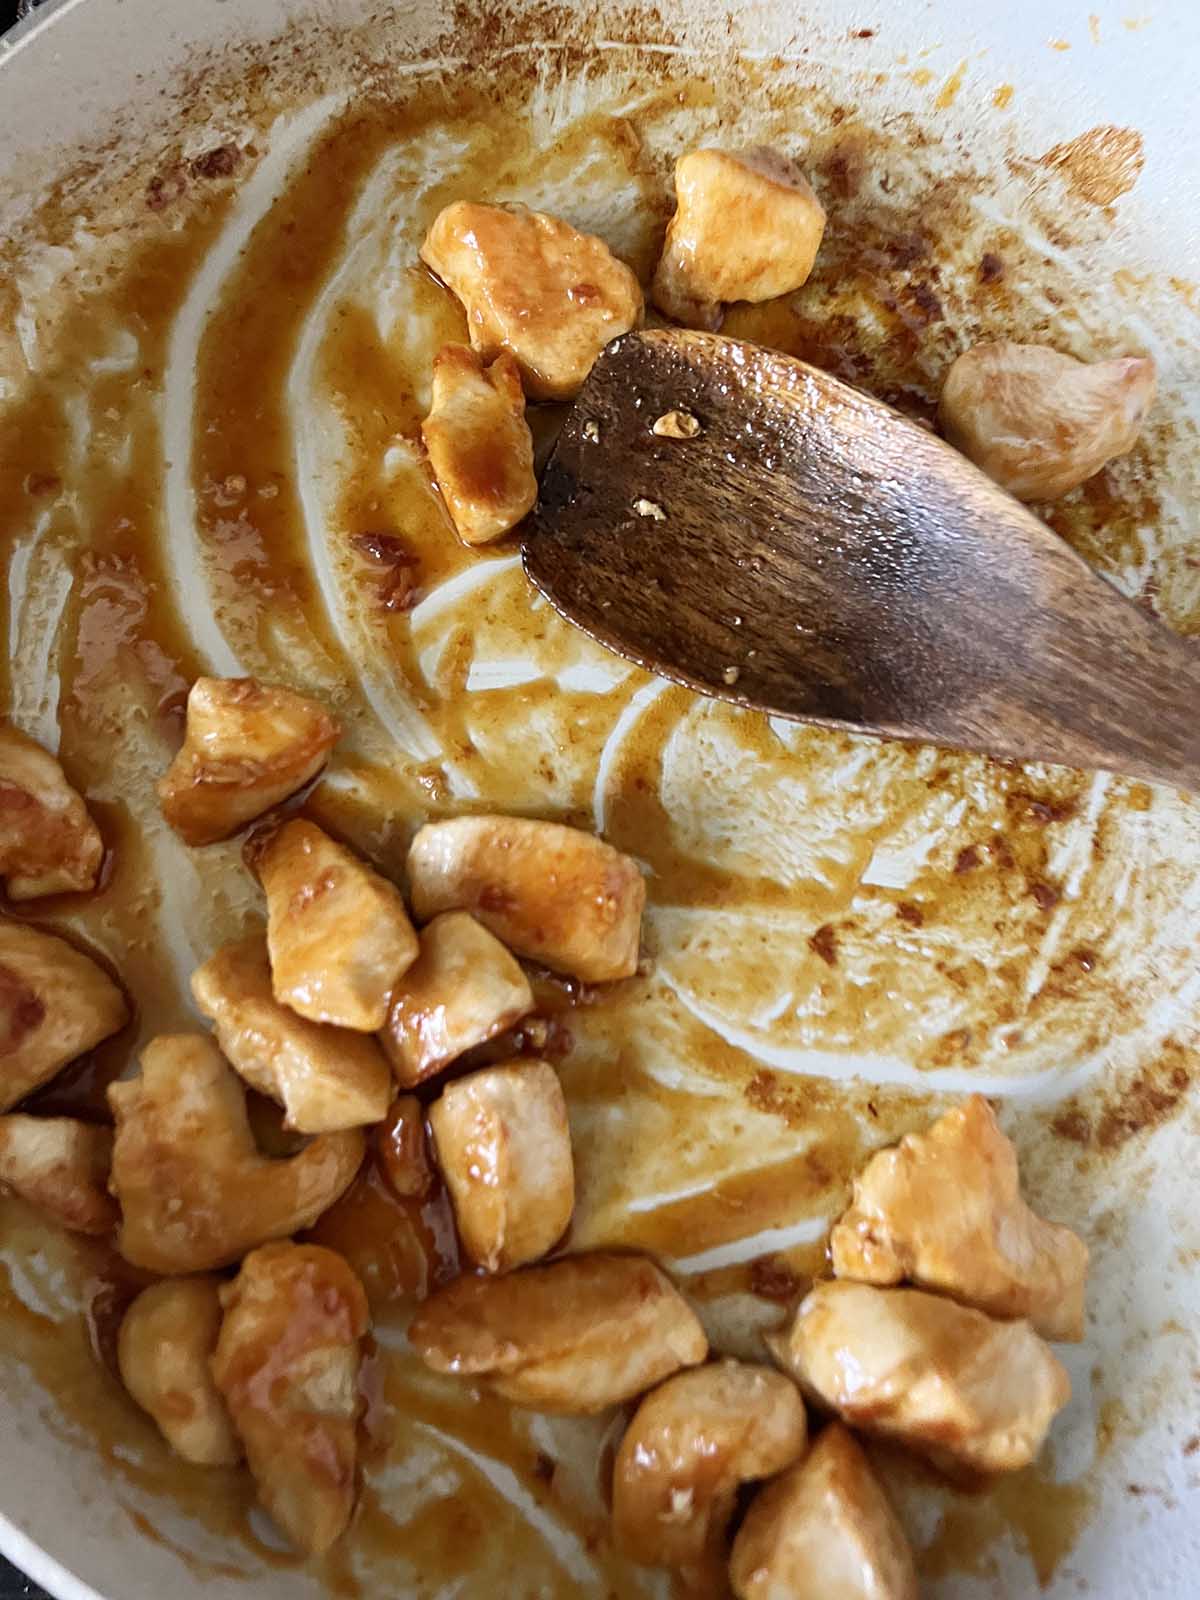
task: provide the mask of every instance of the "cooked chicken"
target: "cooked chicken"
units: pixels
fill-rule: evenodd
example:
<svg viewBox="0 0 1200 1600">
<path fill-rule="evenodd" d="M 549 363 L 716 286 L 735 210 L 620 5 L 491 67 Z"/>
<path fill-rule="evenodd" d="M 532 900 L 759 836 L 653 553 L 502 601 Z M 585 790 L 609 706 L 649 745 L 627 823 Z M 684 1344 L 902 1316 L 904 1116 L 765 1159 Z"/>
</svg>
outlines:
<svg viewBox="0 0 1200 1600">
<path fill-rule="evenodd" d="M 67 942 L 15 921 L 0 919 L 0 1112 L 6 1111 L 56 1075 L 61 1068 L 123 1027 L 129 1017 L 124 995 L 100 966 Z"/>
<path fill-rule="evenodd" d="M 398 888 L 312 823 L 299 818 L 285 824 L 272 835 L 257 858 L 257 868 L 268 903 L 268 941 L 275 997 L 308 1020 L 373 1033 L 384 1026 L 392 988 L 418 955 L 418 941 Z"/>
<path fill-rule="evenodd" d="M 210 1366 L 221 1326 L 220 1279 L 210 1276 L 167 1279 L 144 1290 L 131 1304 L 122 1322 L 118 1342 L 118 1363 L 122 1380 L 135 1402 L 151 1416 L 174 1451 L 184 1460 L 197 1465 L 229 1465 L 240 1461 L 242 1452 L 224 1402 L 214 1382 Z"/>
<path fill-rule="evenodd" d="M 283 687 L 261 684 L 252 678 L 226 679 L 198 678 L 188 695 L 185 743 L 157 786 L 165 819 L 188 844 L 197 846 L 224 839 L 304 786 L 322 769 L 340 729 L 318 702 Z"/>
<path fill-rule="evenodd" d="M 213 1375 L 240 1435 L 262 1504 L 298 1548 L 308 1554 L 324 1553 L 344 1532 L 352 1513 L 356 1489 L 357 1424 L 361 1406 L 358 1385 L 362 1337 L 368 1329 L 368 1308 L 363 1288 L 348 1264 L 336 1253 L 318 1246 L 278 1243 L 256 1250 L 246 1258 L 236 1279 L 221 1290 L 224 1318 L 212 1365 Z"/>
<path fill-rule="evenodd" d="M 255 1246 L 309 1227 L 348 1187 L 361 1164 L 366 1144 L 360 1131 L 320 1135 L 295 1156 L 272 1160 L 259 1153 L 247 1119 L 244 1089 L 210 1038 L 195 1034 L 155 1038 L 141 1053 L 141 1077 L 111 1084 L 107 1093 L 117 1124 L 110 1185 L 124 1213 L 117 1245 L 132 1264 L 166 1275 L 205 1271 L 237 1260 Z"/>
<path fill-rule="evenodd" d="M 461 1054 L 513 1026 L 533 1008 L 532 990 L 520 966 L 501 942 L 468 913 L 454 911 L 436 916 L 420 933 L 420 955 L 396 986 L 382 1039 L 399 1082 L 408 1087 L 434 1076 Z"/>
<path fill-rule="evenodd" d="M 855 1427 L 895 1437 L 943 1467 L 961 1466 L 982 1473 L 1017 1470 L 1035 1459 L 1054 1416 L 1071 1397 L 1067 1371 L 1025 1321 L 1000 1322 L 941 1297 L 915 1290 L 887 1289 L 841 1281 L 818 1282 L 799 1307 L 791 1331 L 767 1337 L 777 1361 L 797 1379 L 805 1393 Z"/>
<path fill-rule="evenodd" d="M 1156 365 L 1150 357 L 1132 357 L 1087 364 L 1044 346 L 998 342 L 978 345 L 958 357 L 949 370 L 941 395 L 940 418 L 945 438 L 1010 493 L 1023 500 L 1049 500 L 1066 494 L 1102 469 L 1108 461 L 1132 450 L 1156 391 Z"/>
<path fill-rule="evenodd" d="M 514 528 L 533 506 L 537 495 L 532 436 L 525 419 L 525 406 L 519 367 L 506 349 L 487 368 L 478 354 L 463 345 L 448 344 L 434 357 L 431 410 L 422 424 L 422 434 L 434 476 L 456 531 L 466 544 L 476 545 L 495 540 Z"/>
<path fill-rule="evenodd" d="M 898 1146 L 874 1155 L 855 1184 L 853 1203 L 831 1234 L 831 1255 L 836 1276 L 890 1286 L 906 1279 L 999 1317 L 1026 1317 L 1046 1339 L 1081 1339 L 1088 1249 L 1069 1228 L 1038 1219 L 1021 1197 L 1016 1152 L 1001 1131 L 987 1100 L 977 1094 L 939 1119 L 925 1134 L 905 1137 Z"/>
<path fill-rule="evenodd" d="M 102 839 L 79 794 L 70 786 L 57 759 L 6 722 L 0 720 L 0 877 L 4 878 L 9 899 L 16 902 L 56 893 L 86 891 L 95 887 L 103 856 Z"/>
<path fill-rule="evenodd" d="M 414 1095 L 400 1095 L 392 1104 L 385 1118 L 372 1132 L 371 1139 L 375 1159 L 389 1188 L 400 1198 L 424 1199 L 434 1187 L 434 1176 L 427 1148 L 424 1107 Z"/>
<path fill-rule="evenodd" d="M 462 1245 L 467 1258 L 490 1272 L 507 1271 L 543 1257 L 565 1232 L 574 1208 L 574 1171 L 566 1107 L 561 1085 L 552 1067 L 541 1061 L 518 1061 L 490 1067 L 451 1082 L 428 1112 L 437 1161 L 450 1194 Z"/>
<path fill-rule="evenodd" d="M 594 983 L 627 977 L 636 972 L 645 886 L 636 864 L 596 836 L 562 825 L 503 816 L 466 816 L 422 827 L 412 843 L 408 865 L 414 913 L 421 922 L 441 911 L 467 909 L 515 952 Z"/>
<path fill-rule="evenodd" d="M 375 1041 L 354 1032 L 308 1021 L 274 998 L 266 939 L 259 933 L 223 947 L 192 975 L 191 989 L 198 1008 L 214 1023 L 217 1043 L 243 1080 L 284 1107 L 287 1127 L 303 1133 L 326 1133 L 377 1122 L 385 1116 L 392 1092 L 392 1079 L 385 1056 Z"/>
<path fill-rule="evenodd" d="M 600 1253 L 572 1256 L 500 1277 L 464 1276 L 435 1293 L 419 1309 L 408 1331 L 412 1347 L 433 1370 L 486 1379 L 496 1392 L 518 1404 L 555 1413 L 593 1413 L 636 1396 L 679 1369 L 699 1364 L 707 1354 L 707 1339 L 694 1312 L 661 1271 L 648 1258 Z"/>
<path fill-rule="evenodd" d="M 733 1545 L 729 1577 L 738 1600 L 917 1600 L 918 1586 L 912 1553 L 893 1510 L 854 1438 L 836 1421 L 822 1431 L 807 1458 L 761 1490 L 751 1504 Z"/>
<path fill-rule="evenodd" d="M 799 288 L 809 278 L 827 220 L 823 208 L 797 166 L 774 151 L 760 148 L 738 153 L 703 148 L 684 155 L 675 165 L 676 212 L 670 222 L 653 286 L 653 300 L 662 313 L 688 326 L 714 328 L 720 323 L 722 302 L 767 300 Z"/>
<path fill-rule="evenodd" d="M 639 1564 L 701 1569 L 720 1554 L 739 1485 L 783 1471 L 805 1453 L 807 1434 L 805 1407 L 793 1382 L 768 1368 L 728 1360 L 697 1367 L 668 1379 L 642 1401 L 623 1438 L 615 1460 L 612 1504 L 614 1536 L 619 1549 Z"/>
<path fill-rule="evenodd" d="M 0 1117 L 0 1189 L 8 1188 L 69 1230 L 96 1235 L 108 1234 L 117 1223 L 117 1208 L 107 1190 L 113 1139 L 110 1129 L 67 1118 L 41 1118 L 15 1114 Z"/>
<path fill-rule="evenodd" d="M 506 349 L 516 358 L 527 394 L 535 400 L 563 400 L 574 397 L 606 343 L 639 324 L 644 303 L 636 277 L 597 236 L 581 233 L 560 219 L 523 208 L 459 202 L 447 206 L 436 218 L 421 248 L 421 257 L 465 305 L 471 346 L 489 362 Z"/>
</svg>

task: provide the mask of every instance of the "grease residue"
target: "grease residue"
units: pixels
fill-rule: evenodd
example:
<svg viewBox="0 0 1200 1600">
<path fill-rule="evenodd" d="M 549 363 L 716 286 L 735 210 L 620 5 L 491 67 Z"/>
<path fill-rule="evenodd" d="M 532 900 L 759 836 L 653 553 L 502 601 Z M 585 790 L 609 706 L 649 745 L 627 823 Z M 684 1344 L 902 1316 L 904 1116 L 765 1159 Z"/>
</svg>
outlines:
<svg viewBox="0 0 1200 1600">
<path fill-rule="evenodd" d="M 1055 145 L 1040 158 L 1041 164 L 1057 171 L 1075 197 L 1093 206 L 1109 206 L 1133 188 L 1139 177 L 1145 161 L 1142 136 L 1136 129 L 1102 125 L 1090 129 L 1071 140 Z"/>
</svg>

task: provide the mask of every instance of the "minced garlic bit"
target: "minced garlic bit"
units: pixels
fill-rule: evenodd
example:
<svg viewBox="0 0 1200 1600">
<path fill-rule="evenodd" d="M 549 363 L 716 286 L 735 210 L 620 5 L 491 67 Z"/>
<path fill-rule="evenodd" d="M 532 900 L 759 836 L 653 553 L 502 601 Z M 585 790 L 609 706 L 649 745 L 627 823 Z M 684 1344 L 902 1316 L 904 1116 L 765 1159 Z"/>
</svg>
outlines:
<svg viewBox="0 0 1200 1600">
<path fill-rule="evenodd" d="M 686 411 L 672 410 L 657 418 L 653 425 L 652 431 L 656 436 L 678 439 L 693 438 L 700 433 L 700 423 L 694 415 Z"/>
<path fill-rule="evenodd" d="M 657 521 L 666 521 L 666 514 L 661 505 L 644 497 L 635 500 L 633 508 L 637 515 L 651 518 Z"/>
<path fill-rule="evenodd" d="M 598 443 L 600 436 L 599 424 L 594 420 L 589 419 L 583 423 L 582 431 L 585 439 L 592 443 Z"/>
<path fill-rule="evenodd" d="M 736 683 L 740 674 L 740 669 L 736 666 L 731 665 L 725 668 L 722 673 L 722 678 L 725 684 L 732 685 Z"/>
</svg>

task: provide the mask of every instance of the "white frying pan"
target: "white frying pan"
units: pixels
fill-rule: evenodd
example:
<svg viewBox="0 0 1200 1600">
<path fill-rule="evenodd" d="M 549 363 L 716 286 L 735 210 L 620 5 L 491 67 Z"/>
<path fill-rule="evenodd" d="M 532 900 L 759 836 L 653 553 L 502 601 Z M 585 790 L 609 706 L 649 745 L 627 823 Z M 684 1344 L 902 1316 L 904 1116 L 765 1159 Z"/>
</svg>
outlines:
<svg viewBox="0 0 1200 1600">
<path fill-rule="evenodd" d="M 826 277 L 792 313 L 735 330 L 792 344 L 919 411 L 956 348 L 982 334 L 1043 338 L 1086 357 L 1150 349 L 1160 362 L 1161 401 L 1142 448 L 1054 522 L 1116 581 L 1185 632 L 1200 634 L 1199 454 L 1200 11 L 1191 0 L 859 3 L 509 6 L 496 16 L 438 1 L 58 0 L 0 44 L 0 472 L 19 487 L 4 504 L 10 711 L 80 772 L 143 882 L 166 884 L 138 944 L 122 907 L 54 911 L 107 952 L 138 994 L 142 1034 L 186 1020 L 186 967 L 253 909 L 234 848 L 192 857 L 160 833 L 149 797 L 169 741 L 148 689 L 158 657 L 137 650 L 139 606 L 174 605 L 179 673 L 154 679 L 161 701 L 200 666 L 281 673 L 336 700 L 348 733 L 327 804 L 347 833 L 386 860 L 423 802 L 403 774 L 443 763 L 427 809 L 475 802 L 596 822 L 652 866 L 648 935 L 656 966 L 620 1106 L 587 1089 L 585 1068 L 621 1055 L 608 1023 L 583 1017 L 566 1075 L 581 1170 L 579 1237 L 656 1247 L 701 1295 L 718 1339 L 748 1352 L 779 1309 L 735 1276 L 750 1258 L 811 1255 L 836 1197 L 795 1165 L 813 1129 L 838 1127 L 844 1178 L 862 1149 L 928 1119 L 941 1097 L 979 1087 L 1000 1101 L 1038 1205 L 1087 1235 L 1095 1258 L 1087 1342 L 1064 1352 L 1076 1391 L 1039 1473 L 972 1500 L 883 1463 L 934 1596 L 1192 1597 L 1200 1568 L 1200 1209 L 1194 1202 L 1200 977 L 1200 809 L 1182 796 L 779 728 L 750 738 L 744 722 L 662 694 L 564 636 L 535 640 L 514 566 L 430 568 L 401 674 L 389 669 L 380 622 L 334 540 L 347 509 L 355 427 L 413 525 L 420 519 L 402 421 L 380 435 L 379 407 L 419 416 L 431 339 L 455 335 L 454 312 L 408 275 L 422 218 L 448 194 L 527 199 L 596 228 L 644 271 L 669 204 L 669 158 L 689 141 L 781 142 L 811 169 L 831 211 Z M 77 1331 L 87 1288 L 59 1243 L 0 1200 L 0 1549 L 64 1600 L 206 1600 L 379 1590 L 466 1596 L 666 1592 L 657 1577 L 610 1565 L 596 1480 L 603 1429 L 441 1412 L 413 1375 L 392 1456 L 368 1464 L 369 1507 L 346 1552 L 321 1573 L 295 1567 L 262 1520 L 243 1520 L 244 1485 L 174 1471 Z M 284 412 L 299 546 L 259 541 L 229 585 L 204 538 L 223 525 L 209 502 L 247 487 L 203 477 L 214 434 L 195 430 L 223 354 L 207 335 L 286 197 L 311 177 L 303 225 L 331 236 L 303 273 L 246 284 L 261 308 L 297 301 Z M 343 303 L 405 376 L 361 414 L 321 376 Z M 335 121 L 377 93 L 427 107 L 438 84 L 448 107 L 328 156 Z M 105 287 L 152 234 L 163 261 L 172 239 L 192 240 L 163 278 L 161 322 Z M 271 383 L 265 349 L 236 321 L 220 336 L 247 353 L 223 403 L 236 410 Z M 54 389 L 58 433 L 30 434 L 29 390 Z M 688 889 L 689 862 L 733 887 L 732 911 Z M 779 1169 L 777 1215 L 741 1181 L 757 1167 Z M 141 568 L 121 564 L 119 516 L 140 517 Z M 642 815 L 631 780 L 649 761 L 659 809 Z M 842 965 L 813 953 L 812 932 L 834 920 Z M 84 677 L 70 651 L 83 606 L 92 629 Z M 149 500 L 103 498 L 138 470 Z M 469 667 L 453 684 L 439 674 L 455 639 Z M 455 767 L 444 734 L 455 717 L 467 752 Z M 270 586 L 290 561 L 307 575 L 293 591 Z M 688 1201 L 714 1187 L 744 1209 Z M 930 915 L 892 914 L 917 895 Z M 424 674 L 422 712 L 405 690 Z M 473 139 L 471 106 L 493 132 Z"/>
</svg>

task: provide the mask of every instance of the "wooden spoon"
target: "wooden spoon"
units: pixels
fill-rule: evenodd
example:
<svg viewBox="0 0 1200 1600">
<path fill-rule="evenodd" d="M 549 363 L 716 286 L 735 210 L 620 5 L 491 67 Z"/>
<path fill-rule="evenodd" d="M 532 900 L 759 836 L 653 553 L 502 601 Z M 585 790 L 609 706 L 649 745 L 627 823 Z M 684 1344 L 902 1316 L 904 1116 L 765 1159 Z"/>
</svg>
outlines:
<svg viewBox="0 0 1200 1600">
<path fill-rule="evenodd" d="M 1014 758 L 1105 768 L 1200 791 L 1200 653 L 1123 598 L 1039 520 L 948 445 L 874 399 L 795 359 L 749 344 L 705 333 L 653 329 L 619 338 L 600 357 L 572 410 L 542 478 L 539 502 L 523 533 L 524 570 L 558 610 L 609 649 L 702 693 L 789 718 Z"/>
</svg>

